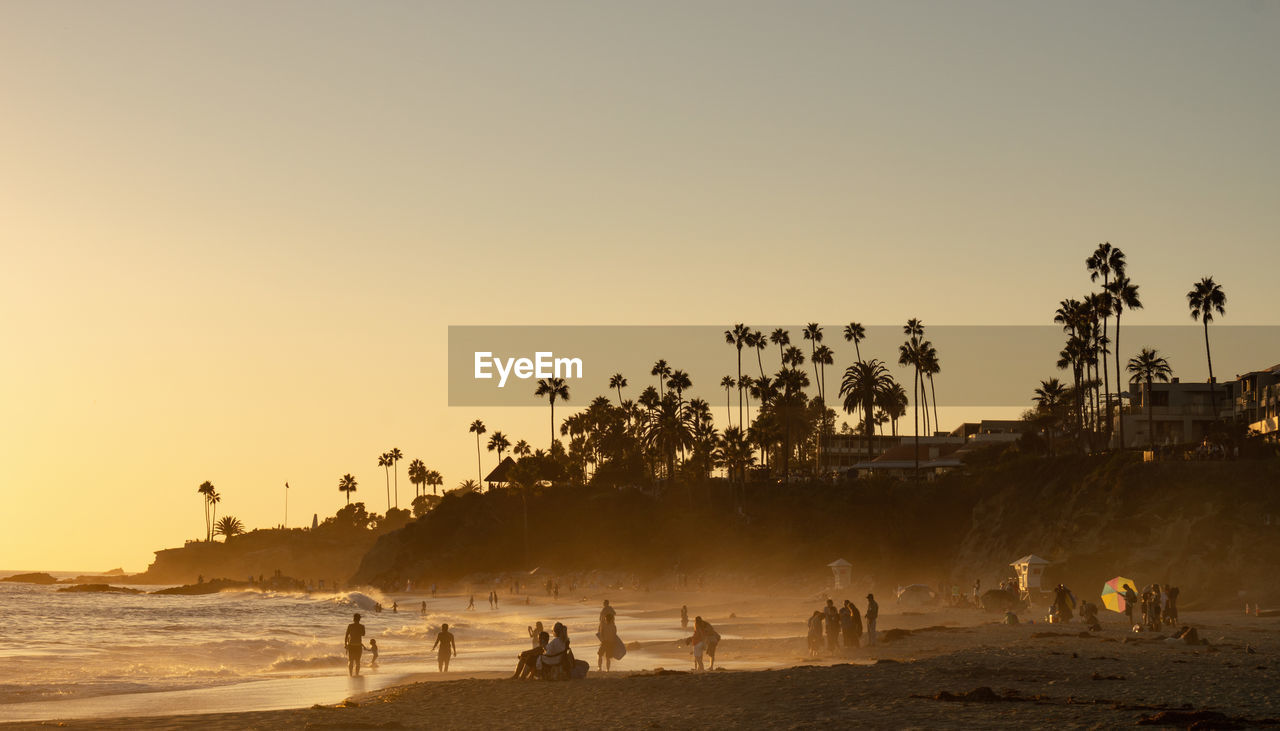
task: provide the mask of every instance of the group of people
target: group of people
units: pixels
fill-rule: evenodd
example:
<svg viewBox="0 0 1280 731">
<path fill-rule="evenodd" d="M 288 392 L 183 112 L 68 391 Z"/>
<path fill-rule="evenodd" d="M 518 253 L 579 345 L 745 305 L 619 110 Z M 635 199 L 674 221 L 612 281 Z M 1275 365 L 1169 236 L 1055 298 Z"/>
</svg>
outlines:
<svg viewBox="0 0 1280 731">
<path fill-rule="evenodd" d="M 344 638 L 344 644 L 348 657 L 348 671 L 350 676 L 359 676 L 363 652 L 367 650 L 371 653 L 370 664 L 370 669 L 376 669 L 378 665 L 379 650 L 376 639 L 370 639 L 370 645 L 366 648 L 363 644 L 363 638 L 365 634 L 365 627 L 361 622 L 361 615 L 357 613 L 353 615 L 353 622 L 348 625 Z"/>
<path fill-rule="evenodd" d="M 811 657 L 818 657 L 823 654 L 825 629 L 825 651 L 830 654 L 836 653 L 842 645 L 847 649 L 858 648 L 865 632 L 868 647 L 875 645 L 878 605 L 873 594 L 867 594 L 867 609 L 863 614 L 852 602 L 846 599 L 838 609 L 832 599 L 826 599 L 826 607 L 814 611 L 808 621 L 808 649 Z"/>
<path fill-rule="evenodd" d="M 1135 630 L 1150 631 L 1158 631 L 1166 624 L 1175 624 L 1178 620 L 1177 602 L 1180 592 L 1179 587 L 1156 584 L 1145 586 L 1140 595 L 1127 583 L 1123 585 L 1125 604 L 1125 613 L 1129 623 Z M 1139 613 L 1135 621 L 1135 609 Z"/>
<path fill-rule="evenodd" d="M 531 648 L 520 653 L 517 658 L 517 666 L 512 679 L 525 679 L 566 680 L 583 677 L 589 665 L 585 661 L 580 664 L 574 657 L 566 625 L 557 621 L 549 634 L 544 629 L 541 621 L 527 628 L 532 644 Z M 612 660 L 620 658 L 626 651 L 617 633 L 616 611 L 606 598 L 603 603 L 599 618 L 597 633 L 600 643 L 597 654 L 598 670 L 610 671 Z"/>
</svg>

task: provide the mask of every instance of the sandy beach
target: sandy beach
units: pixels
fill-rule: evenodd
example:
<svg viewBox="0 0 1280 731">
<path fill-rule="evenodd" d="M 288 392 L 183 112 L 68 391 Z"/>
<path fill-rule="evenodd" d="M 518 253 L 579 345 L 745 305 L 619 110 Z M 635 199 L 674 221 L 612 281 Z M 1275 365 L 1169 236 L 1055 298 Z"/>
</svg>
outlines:
<svg viewBox="0 0 1280 731">
<path fill-rule="evenodd" d="M 615 597 L 620 615 L 672 617 L 671 639 L 630 643 L 631 654 L 611 673 L 595 672 L 595 638 L 577 637 L 578 657 L 592 661 L 593 669 L 586 681 L 555 683 L 510 680 L 494 672 L 468 673 L 460 660 L 455 674 L 419 673 L 399 677 L 397 686 L 352 693 L 345 701 L 291 709 L 192 715 L 155 715 L 11 724 L 7 727 L 134 728 L 541 728 L 552 722 L 592 728 L 676 727 L 816 727 L 825 725 L 928 728 L 1045 725 L 1086 728 L 1149 723 L 1167 727 L 1230 728 L 1280 725 L 1280 696 L 1273 691 L 1280 680 L 1280 618 L 1254 618 L 1237 612 L 1187 612 L 1182 619 L 1210 644 L 1191 646 L 1158 633 L 1136 634 L 1124 630 L 1122 617 L 1105 612 L 1103 631 L 1090 634 L 1078 623 L 1048 625 L 1040 622 L 1006 626 L 994 615 L 971 609 L 898 610 L 890 605 L 881 612 L 879 645 L 815 660 L 808 658 L 800 619 L 819 604 L 812 599 L 701 594 L 699 609 L 723 635 L 716 671 L 692 674 L 688 648 L 679 644 L 678 605 L 666 594 Z M 577 603 L 598 604 L 597 597 L 584 597 Z"/>
</svg>

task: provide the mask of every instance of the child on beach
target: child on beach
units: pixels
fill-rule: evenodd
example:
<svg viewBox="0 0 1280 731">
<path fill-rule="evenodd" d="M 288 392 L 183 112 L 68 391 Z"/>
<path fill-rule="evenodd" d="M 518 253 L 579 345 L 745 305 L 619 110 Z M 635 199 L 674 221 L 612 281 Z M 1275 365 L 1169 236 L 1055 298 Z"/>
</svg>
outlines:
<svg viewBox="0 0 1280 731">
<path fill-rule="evenodd" d="M 368 650 L 371 652 L 370 669 L 376 669 L 378 666 L 379 649 L 376 640 L 371 638 Z"/>
<path fill-rule="evenodd" d="M 456 645 L 453 634 L 449 630 L 449 624 L 442 624 L 439 632 L 433 645 L 432 650 L 438 650 L 438 668 L 439 672 L 447 672 L 448 670 L 451 657 L 457 657 Z"/>
</svg>

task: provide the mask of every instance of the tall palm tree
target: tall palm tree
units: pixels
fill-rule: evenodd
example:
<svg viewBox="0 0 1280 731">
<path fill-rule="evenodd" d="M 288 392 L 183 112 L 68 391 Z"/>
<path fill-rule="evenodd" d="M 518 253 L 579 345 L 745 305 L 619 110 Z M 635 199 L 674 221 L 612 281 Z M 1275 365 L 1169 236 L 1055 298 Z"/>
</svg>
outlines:
<svg viewBox="0 0 1280 731">
<path fill-rule="evenodd" d="M 923 323 L 917 318 L 911 318 L 903 328 L 904 334 L 908 335 L 908 340 L 899 347 L 899 365 L 911 366 L 914 372 L 913 385 L 913 408 L 915 424 L 914 455 L 913 454 L 915 479 L 919 481 L 919 427 L 920 369 L 922 361 L 922 353 L 920 344 L 924 329 Z"/>
<path fill-rule="evenodd" d="M 217 519 L 216 513 L 217 507 L 221 500 L 220 494 L 215 490 L 207 497 L 211 508 L 212 525 L 216 525 Z M 212 534 L 209 539 L 212 540 Z"/>
<path fill-rule="evenodd" d="M 1117 247 L 1113 247 L 1108 241 L 1098 245 L 1094 252 L 1086 261 L 1086 266 L 1090 273 L 1091 282 L 1101 278 L 1103 283 L 1101 308 L 1102 326 L 1102 340 L 1106 342 L 1111 309 L 1109 284 L 1111 275 L 1118 277 L 1124 276 L 1126 267 L 1125 254 Z M 1102 360 L 1104 382 L 1106 422 L 1109 437 L 1112 422 L 1109 383 L 1109 371 L 1104 352 Z M 1117 371 L 1117 402 L 1118 398 L 1120 375 Z"/>
<path fill-rule="evenodd" d="M 433 490 L 433 495 L 437 493 L 437 488 L 443 485 L 444 483 L 441 473 L 435 470 L 429 470 L 426 474 L 426 485 L 432 486 Z"/>
<path fill-rule="evenodd" d="M 1192 319 L 1203 323 L 1206 352 L 1208 364 L 1211 398 L 1212 415 L 1215 420 L 1219 417 L 1216 402 L 1216 385 L 1213 373 L 1208 331 L 1208 324 L 1213 321 L 1215 313 L 1220 316 L 1225 314 L 1226 295 L 1223 289 L 1211 276 L 1202 278 L 1186 295 Z"/>
<path fill-rule="evenodd" d="M 529 443 L 522 439 L 517 441 L 513 448 L 513 454 L 518 458 L 530 455 L 532 453 L 532 449 Z"/>
<path fill-rule="evenodd" d="M 933 410 L 933 427 L 935 431 L 940 428 L 938 420 L 936 392 L 934 384 L 934 376 L 941 373 L 940 362 L 936 348 L 930 341 L 925 341 L 922 345 L 922 363 L 921 372 L 923 377 L 927 377 L 929 382 L 930 398 Z"/>
<path fill-rule="evenodd" d="M 818 386 L 819 396 L 825 401 L 825 366 L 834 364 L 834 353 L 827 345 L 820 345 L 813 351 L 812 360 L 819 369 Z"/>
<path fill-rule="evenodd" d="M 761 378 L 764 374 L 761 355 L 762 351 L 768 346 L 768 339 L 760 330 L 753 330 L 749 335 L 747 339 L 747 345 L 755 349 L 757 357 L 758 367 Z"/>
<path fill-rule="evenodd" d="M 473 421 L 469 428 L 469 432 L 476 434 L 477 464 L 477 485 L 482 479 L 480 441 L 480 436 L 487 432 L 487 428 L 480 419 Z"/>
<path fill-rule="evenodd" d="M 390 453 L 384 453 L 379 456 L 377 465 L 384 467 L 384 475 L 386 482 L 386 488 L 387 506 L 389 511 L 391 506 L 390 475 L 389 471 L 391 463 Z"/>
<path fill-rule="evenodd" d="M 350 473 L 346 473 L 339 481 L 338 489 L 345 494 L 347 505 L 350 505 L 350 494 L 357 490 L 358 484 L 355 478 Z"/>
<path fill-rule="evenodd" d="M 720 387 L 726 389 L 726 409 L 727 421 L 730 427 L 732 427 L 731 408 L 731 393 L 738 383 L 732 376 L 727 375 L 722 378 L 720 383 Z M 741 402 L 742 397 L 740 392 L 739 397 Z M 740 425 L 742 418 L 740 414 Z"/>
<path fill-rule="evenodd" d="M 780 361 L 784 359 L 784 347 L 790 344 L 790 336 L 788 331 L 783 328 L 777 328 L 770 334 L 769 339 L 771 343 L 779 347 Z M 785 366 L 785 362 L 782 364 Z"/>
<path fill-rule="evenodd" d="M 683 392 L 692 387 L 692 381 L 688 374 L 682 370 L 676 369 L 670 375 L 667 381 L 667 385 L 668 393 L 675 391 L 679 403 L 683 404 Z"/>
<path fill-rule="evenodd" d="M 861 361 L 859 343 L 866 338 L 866 332 L 864 326 L 857 322 L 851 322 L 843 328 L 844 339 L 848 342 L 852 342 L 855 346 L 856 360 Z"/>
<path fill-rule="evenodd" d="M 752 334 L 751 329 L 743 323 L 739 323 L 734 325 L 731 329 L 725 331 L 724 335 L 727 343 L 735 346 L 737 357 L 737 380 L 740 380 L 742 376 L 741 365 L 742 349 L 747 343 Z M 743 405 L 741 395 L 739 401 L 739 424 L 743 423 Z"/>
<path fill-rule="evenodd" d="M 420 494 L 424 494 L 428 471 L 423 462 L 419 459 L 413 459 L 408 468 L 408 476 L 410 481 L 415 487 L 415 499 Z"/>
<path fill-rule="evenodd" d="M 512 445 L 509 440 L 501 431 L 495 431 L 490 437 L 487 446 L 487 451 L 497 451 L 497 465 L 501 465 L 502 461 L 503 452 Z"/>
<path fill-rule="evenodd" d="M 1167 360 L 1159 355 L 1155 349 L 1143 348 L 1138 356 L 1131 358 L 1126 367 L 1130 375 L 1130 382 L 1145 384 L 1144 406 L 1148 416 L 1148 428 L 1149 444 L 1154 450 L 1154 443 L 1152 389 L 1154 381 L 1169 382 L 1172 375 L 1172 370 Z"/>
<path fill-rule="evenodd" d="M 822 393 L 820 383 L 819 365 L 815 357 L 817 345 L 823 340 L 823 331 L 820 325 L 816 321 L 806 325 L 803 331 L 803 338 L 811 342 L 811 350 L 810 359 L 813 363 L 815 373 L 814 382 L 819 387 L 819 397 Z"/>
<path fill-rule="evenodd" d="M 610 377 L 609 387 L 615 389 L 617 392 L 619 402 L 620 407 L 622 403 L 622 398 L 621 389 L 627 387 L 627 379 L 620 373 L 616 373 Z"/>
<path fill-rule="evenodd" d="M 1112 348 L 1115 355 L 1115 369 L 1119 381 L 1120 367 L 1120 348 L 1121 316 L 1126 309 L 1132 310 L 1141 309 L 1143 306 L 1138 293 L 1138 285 L 1133 283 L 1125 273 L 1119 273 L 1111 282 L 1108 288 L 1111 298 L 1112 310 L 1116 317 L 1115 336 Z M 1124 420 L 1119 418 L 1120 430 L 1119 446 L 1122 450 L 1125 446 Z M 1122 411 L 1122 404 L 1117 404 L 1117 410 Z M 1119 396 L 1119 387 L 1116 394 Z"/>
<path fill-rule="evenodd" d="M 210 498 L 215 492 L 214 485 L 209 481 L 204 481 L 198 487 L 197 492 L 202 495 L 202 501 L 204 510 L 206 525 L 206 541 L 210 541 L 212 536 L 212 523 L 210 515 Z"/>
<path fill-rule="evenodd" d="M 665 359 L 657 360 L 651 370 L 651 375 L 658 378 L 658 394 L 660 398 L 663 394 L 663 388 L 665 379 L 671 374 L 671 368 Z"/>
<path fill-rule="evenodd" d="M 399 448 L 393 447 L 387 454 L 390 464 L 393 476 L 394 498 L 395 507 L 398 508 L 398 471 L 397 466 L 399 461 L 403 459 L 403 454 Z"/>
<path fill-rule="evenodd" d="M 563 378 L 551 378 L 549 379 L 539 379 L 535 394 L 536 398 L 546 396 L 550 402 L 551 422 L 551 441 L 553 447 L 556 442 L 554 412 L 554 406 L 557 399 L 565 401 L 569 400 L 569 388 Z M 658 362 L 665 366 L 665 361 Z"/>
</svg>

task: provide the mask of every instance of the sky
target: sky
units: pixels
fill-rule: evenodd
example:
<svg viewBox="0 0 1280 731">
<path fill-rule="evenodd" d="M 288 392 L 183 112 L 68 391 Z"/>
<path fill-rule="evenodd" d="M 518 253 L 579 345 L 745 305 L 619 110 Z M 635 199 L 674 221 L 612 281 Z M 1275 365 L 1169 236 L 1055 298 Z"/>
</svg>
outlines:
<svg viewBox="0 0 1280 731">
<path fill-rule="evenodd" d="M 340 508 L 339 476 L 353 472 L 370 507 L 386 507 L 378 455 L 394 446 L 443 472 L 448 487 L 474 474 L 473 418 L 530 441 L 545 431 L 543 409 L 448 409 L 445 352 L 448 325 L 642 325 L 860 321 L 867 324 L 1047 324 L 1059 300 L 1089 291 L 1083 259 L 1104 239 L 1124 249 L 1147 306 L 1133 324 L 1189 323 L 1183 295 L 1197 278 L 1212 274 L 1228 290 L 1227 324 L 1273 325 L 1279 207 L 1280 5 L 1270 2 L 478 2 L 2 2 L 0 7 L 0 497 L 0 567 L 141 571 L 155 551 L 204 534 L 197 485 L 210 479 L 224 497 L 219 510 L 257 528 L 282 522 L 286 480 L 293 526 Z"/>
</svg>

